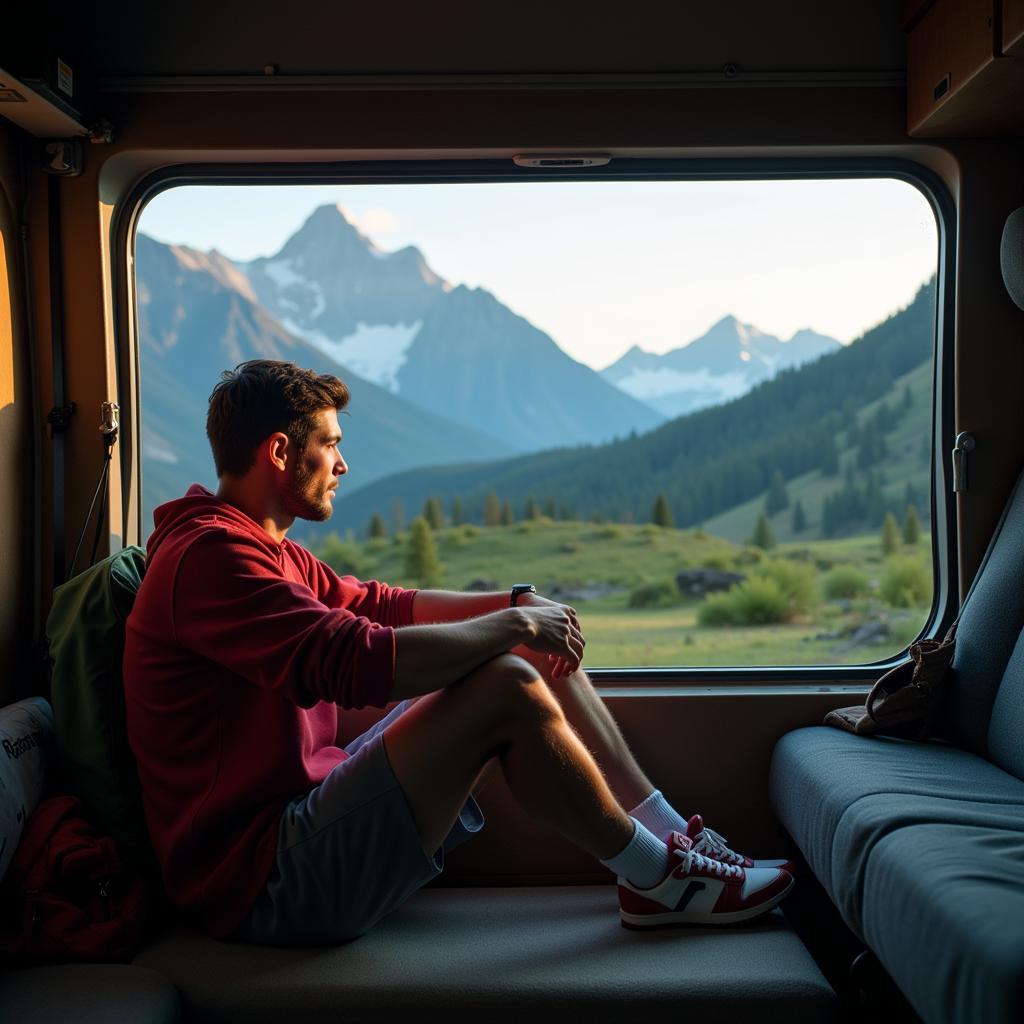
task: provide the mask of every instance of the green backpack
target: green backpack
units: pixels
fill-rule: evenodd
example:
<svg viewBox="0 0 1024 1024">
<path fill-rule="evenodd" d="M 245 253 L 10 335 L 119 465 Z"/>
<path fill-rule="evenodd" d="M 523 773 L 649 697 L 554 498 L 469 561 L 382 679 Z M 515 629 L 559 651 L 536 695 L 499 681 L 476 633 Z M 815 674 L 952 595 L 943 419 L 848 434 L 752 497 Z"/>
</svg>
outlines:
<svg viewBox="0 0 1024 1024">
<path fill-rule="evenodd" d="M 56 588 L 46 630 L 51 668 L 51 700 L 59 768 L 66 790 L 80 799 L 94 824 L 115 839 L 123 855 L 139 867 L 151 866 L 152 855 L 145 824 L 136 764 L 128 743 L 122 673 L 125 626 L 145 570 L 145 550 L 132 545 L 103 560 Z"/>
</svg>

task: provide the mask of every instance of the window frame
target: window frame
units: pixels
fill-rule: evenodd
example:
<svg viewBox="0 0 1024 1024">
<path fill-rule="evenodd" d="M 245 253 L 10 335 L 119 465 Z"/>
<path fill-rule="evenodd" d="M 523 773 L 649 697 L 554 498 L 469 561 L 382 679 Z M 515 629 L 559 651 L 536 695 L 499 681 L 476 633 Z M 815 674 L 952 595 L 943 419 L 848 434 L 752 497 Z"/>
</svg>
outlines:
<svg viewBox="0 0 1024 1024">
<path fill-rule="evenodd" d="M 955 353 L 956 207 L 947 186 L 932 170 L 917 162 L 903 158 L 861 157 L 649 159 L 616 156 L 606 166 L 555 170 L 516 167 L 510 159 L 389 161 L 318 163 L 186 163 L 165 167 L 142 176 L 115 210 L 112 225 L 115 353 L 123 424 L 121 454 L 122 480 L 135 482 L 138 498 L 134 525 L 130 523 L 128 502 L 123 509 L 122 535 L 142 537 L 139 346 L 134 264 L 136 231 L 145 206 L 164 190 L 191 185 L 261 185 L 428 184 L 577 181 L 674 181 L 805 180 L 889 178 L 903 181 L 920 191 L 935 215 L 937 238 L 935 334 L 933 355 L 931 487 L 933 602 L 918 639 L 942 635 L 954 618 L 959 604 L 956 507 L 953 497 L 951 460 L 945 457 L 955 437 Z M 889 668 L 905 659 L 906 647 L 883 661 L 848 665 L 685 666 L 630 667 L 587 669 L 596 685 L 631 692 L 653 688 L 659 695 L 674 688 L 718 693 L 725 689 L 763 693 L 779 687 L 849 692 L 858 696 Z"/>
</svg>

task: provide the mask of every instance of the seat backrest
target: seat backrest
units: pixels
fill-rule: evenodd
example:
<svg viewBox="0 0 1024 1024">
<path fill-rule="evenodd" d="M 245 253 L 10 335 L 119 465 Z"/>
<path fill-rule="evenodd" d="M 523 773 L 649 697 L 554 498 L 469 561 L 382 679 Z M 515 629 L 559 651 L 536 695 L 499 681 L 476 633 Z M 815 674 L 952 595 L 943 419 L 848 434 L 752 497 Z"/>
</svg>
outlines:
<svg viewBox="0 0 1024 1024">
<path fill-rule="evenodd" d="M 1022 473 L 1011 495 L 988 553 L 964 605 L 959 624 L 949 692 L 944 708 L 942 733 L 958 744 L 984 757 L 989 757 L 989 729 L 996 697 L 1024 627 L 1024 508 L 1024 477 Z"/>
<path fill-rule="evenodd" d="M 1024 683 L 1024 472 L 1018 480 L 963 609 L 958 629 L 951 690 L 945 709 L 945 733 L 956 742 L 1024 779 Z M 1009 214 L 1001 240 L 1000 260 L 1004 282 L 1013 301 L 1024 310 L 1024 206 Z"/>
<path fill-rule="evenodd" d="M 1001 680 L 993 702 L 988 734 L 989 755 L 992 761 L 1015 776 L 1024 779 L 1024 627 L 1022 629 Z M 1024 311 L 1024 206 L 1011 213 L 1004 228 L 1001 244 L 1001 266 L 1005 285 L 1013 301 Z M 1017 575 L 1017 588 L 1024 591 L 1024 575 Z"/>
</svg>

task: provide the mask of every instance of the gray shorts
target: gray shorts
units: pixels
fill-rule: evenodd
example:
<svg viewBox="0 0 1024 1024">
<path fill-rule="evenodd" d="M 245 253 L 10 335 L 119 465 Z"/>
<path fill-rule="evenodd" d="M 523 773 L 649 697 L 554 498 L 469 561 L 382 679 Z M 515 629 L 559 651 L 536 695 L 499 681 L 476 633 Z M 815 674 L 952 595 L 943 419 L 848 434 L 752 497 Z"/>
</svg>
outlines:
<svg viewBox="0 0 1024 1024">
<path fill-rule="evenodd" d="M 444 854 L 484 826 L 484 815 L 471 795 L 441 848 L 431 857 L 424 854 L 410 808 L 391 768 L 382 740 L 382 732 L 410 706 L 407 700 L 344 748 L 350 756 L 336 766 L 318 787 L 288 803 L 281 817 L 277 854 L 268 881 L 249 914 L 232 936 L 250 942 L 285 945 L 338 942 L 356 938 L 443 870 Z"/>
</svg>

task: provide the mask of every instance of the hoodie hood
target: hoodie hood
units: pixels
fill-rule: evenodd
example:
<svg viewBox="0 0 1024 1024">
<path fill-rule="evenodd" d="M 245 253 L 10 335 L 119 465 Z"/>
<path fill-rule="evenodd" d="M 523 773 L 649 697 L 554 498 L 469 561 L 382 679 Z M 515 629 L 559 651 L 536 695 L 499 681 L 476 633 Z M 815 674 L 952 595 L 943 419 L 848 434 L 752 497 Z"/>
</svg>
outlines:
<svg viewBox="0 0 1024 1024">
<path fill-rule="evenodd" d="M 205 487 L 199 484 L 192 484 L 184 496 L 161 505 L 154 510 L 154 531 L 147 542 L 147 557 L 151 559 L 172 533 L 185 535 L 198 532 L 218 524 L 232 531 L 241 530 L 266 547 L 275 557 L 281 548 L 260 525 L 236 507 L 220 499 Z"/>
</svg>

